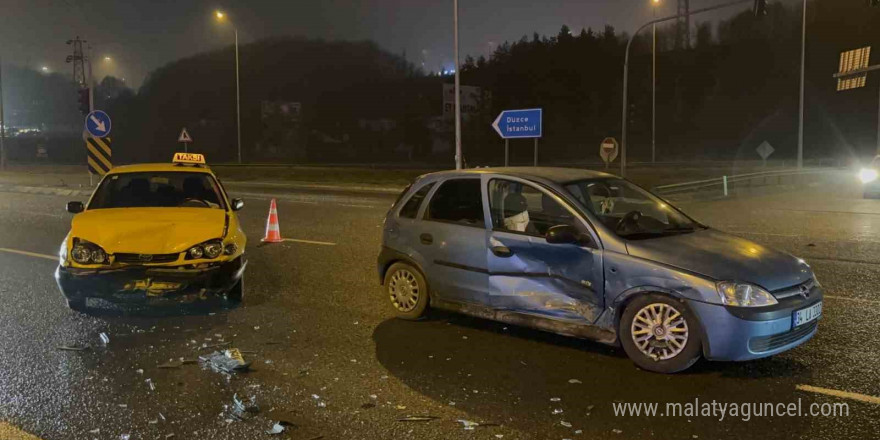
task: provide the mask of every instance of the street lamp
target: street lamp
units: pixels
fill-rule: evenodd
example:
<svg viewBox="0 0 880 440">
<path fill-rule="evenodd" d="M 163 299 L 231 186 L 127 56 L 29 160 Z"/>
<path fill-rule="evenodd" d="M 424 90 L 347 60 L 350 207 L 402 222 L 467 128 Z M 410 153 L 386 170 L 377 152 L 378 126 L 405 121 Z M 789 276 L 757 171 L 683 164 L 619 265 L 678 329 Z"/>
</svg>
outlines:
<svg viewBox="0 0 880 440">
<path fill-rule="evenodd" d="M 460 91 L 460 77 L 459 54 L 459 35 L 458 17 L 459 15 L 458 0 L 453 0 L 454 14 L 454 47 L 455 69 L 454 75 L 455 129 L 455 146 L 456 150 L 455 155 L 456 169 L 462 169 L 463 165 L 461 138 L 461 114 Z"/>
<path fill-rule="evenodd" d="M 651 156 L 652 165 L 656 160 L 656 22 L 652 26 L 652 121 Z M 659 6 L 660 0 L 652 0 L 653 6 L 652 8 L 653 18 L 656 19 L 657 7 Z"/>
<path fill-rule="evenodd" d="M 800 169 L 803 167 L 803 163 L 804 115 L 804 98 L 805 64 L 805 47 L 806 25 L 806 11 L 807 1 L 803 0 L 802 27 L 801 56 L 800 84 L 799 107 L 798 147 L 797 154 L 797 168 Z"/>
<path fill-rule="evenodd" d="M 234 33 L 235 65 L 236 79 L 236 115 L 237 137 L 237 160 L 240 165 L 242 162 L 241 137 L 240 114 L 240 93 L 239 70 L 239 57 L 238 34 L 237 28 L 231 22 Z M 215 17 L 220 21 L 229 21 L 223 11 L 217 10 L 215 13 Z"/>
</svg>

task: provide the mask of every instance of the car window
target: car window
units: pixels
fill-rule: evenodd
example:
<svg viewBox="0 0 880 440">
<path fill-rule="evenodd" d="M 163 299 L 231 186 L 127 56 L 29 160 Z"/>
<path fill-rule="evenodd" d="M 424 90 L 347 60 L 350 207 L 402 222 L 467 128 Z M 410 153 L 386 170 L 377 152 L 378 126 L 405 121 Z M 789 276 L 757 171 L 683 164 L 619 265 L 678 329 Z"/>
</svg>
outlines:
<svg viewBox="0 0 880 440">
<path fill-rule="evenodd" d="M 549 229 L 554 226 L 565 225 L 571 226 L 584 233 L 583 224 L 552 196 L 533 187 L 519 182 L 500 179 L 494 179 L 489 182 L 489 199 L 493 230 L 500 231 L 523 233 L 535 236 L 544 237 Z"/>
<path fill-rule="evenodd" d="M 431 198 L 425 217 L 426 220 L 431 220 L 449 222 L 470 226 L 485 227 L 481 190 L 479 179 L 451 179 L 442 183 Z"/>
<path fill-rule="evenodd" d="M 210 174 L 197 172 L 133 172 L 114 174 L 109 176 L 102 181 L 87 209 L 125 208 L 130 207 L 182 207 L 226 209 L 218 184 Z"/>
<path fill-rule="evenodd" d="M 580 202 L 605 225 L 619 236 L 634 239 L 648 238 L 661 235 L 691 232 L 700 225 L 650 193 L 627 181 L 615 178 L 604 178 L 579 181 L 565 185 L 565 189 Z M 635 217 L 627 217 L 635 214 L 639 214 Z"/>
<path fill-rule="evenodd" d="M 414 193 L 406 203 L 400 210 L 399 217 L 414 219 L 418 212 L 420 206 L 430 190 L 434 185 L 434 181 L 424 186 Z"/>
</svg>

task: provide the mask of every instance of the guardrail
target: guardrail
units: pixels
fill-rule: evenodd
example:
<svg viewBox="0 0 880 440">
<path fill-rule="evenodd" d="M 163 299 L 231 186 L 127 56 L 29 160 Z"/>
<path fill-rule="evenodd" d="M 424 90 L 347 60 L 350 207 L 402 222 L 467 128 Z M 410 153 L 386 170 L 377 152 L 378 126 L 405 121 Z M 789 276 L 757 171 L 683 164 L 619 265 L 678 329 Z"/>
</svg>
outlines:
<svg viewBox="0 0 880 440">
<path fill-rule="evenodd" d="M 652 192 L 663 197 L 670 197 L 686 195 L 728 196 L 746 189 L 776 185 L 793 185 L 819 181 L 821 177 L 827 176 L 843 170 L 843 168 L 813 168 L 798 170 L 794 169 L 749 173 L 681 183 L 657 186 L 652 188 Z"/>
</svg>

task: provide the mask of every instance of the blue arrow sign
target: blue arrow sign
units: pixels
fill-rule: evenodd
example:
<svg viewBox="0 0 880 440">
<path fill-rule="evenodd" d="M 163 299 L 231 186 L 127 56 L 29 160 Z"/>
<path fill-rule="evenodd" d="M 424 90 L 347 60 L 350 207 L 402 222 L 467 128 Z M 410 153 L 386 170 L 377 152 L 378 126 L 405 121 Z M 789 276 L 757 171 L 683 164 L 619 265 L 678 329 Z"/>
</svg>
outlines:
<svg viewBox="0 0 880 440">
<path fill-rule="evenodd" d="M 94 110 L 86 116 L 86 122 L 85 120 L 86 130 L 94 137 L 103 138 L 110 134 L 111 128 L 111 119 L 104 111 L 98 110 Z"/>
<path fill-rule="evenodd" d="M 492 125 L 501 137 L 505 139 L 512 138 L 538 138 L 542 137 L 542 109 L 526 109 L 522 110 L 506 110 L 501 112 Z"/>
</svg>

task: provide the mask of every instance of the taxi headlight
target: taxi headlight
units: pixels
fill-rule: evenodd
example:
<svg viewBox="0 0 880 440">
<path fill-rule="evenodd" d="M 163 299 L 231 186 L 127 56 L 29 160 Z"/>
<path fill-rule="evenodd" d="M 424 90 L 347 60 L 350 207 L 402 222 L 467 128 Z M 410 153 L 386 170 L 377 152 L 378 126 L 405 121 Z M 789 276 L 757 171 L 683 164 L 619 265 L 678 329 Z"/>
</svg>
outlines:
<svg viewBox="0 0 880 440">
<path fill-rule="evenodd" d="M 221 242 L 216 241 L 211 241 L 213 242 L 208 242 L 203 245 L 204 253 L 205 257 L 212 259 L 219 257 L 223 251 L 223 247 Z"/>
<path fill-rule="evenodd" d="M 189 249 L 187 253 L 190 258 L 195 259 L 199 259 L 203 257 L 204 251 L 200 244 Z"/>
<path fill-rule="evenodd" d="M 72 259 L 79 264 L 103 264 L 108 262 L 108 258 L 106 252 L 99 246 L 82 239 L 74 239 L 74 245 L 70 254 Z"/>
<path fill-rule="evenodd" d="M 224 253 L 227 255 L 232 255 L 237 251 L 237 247 L 234 243 L 230 243 L 226 245 L 224 249 Z"/>
<path fill-rule="evenodd" d="M 858 176 L 862 183 L 870 183 L 878 178 L 878 174 L 877 170 L 869 168 L 864 168 L 859 171 Z"/>
<path fill-rule="evenodd" d="M 722 303 L 729 306 L 750 307 L 755 307 L 772 305 L 777 304 L 777 300 L 767 291 L 757 286 L 751 284 L 731 282 L 719 282 L 717 285 L 717 290 Z"/>
</svg>

